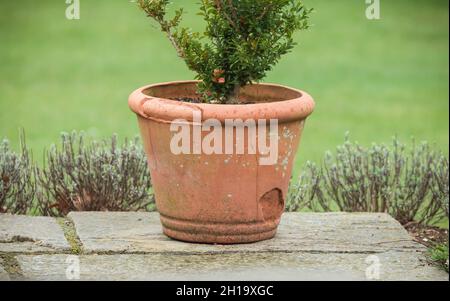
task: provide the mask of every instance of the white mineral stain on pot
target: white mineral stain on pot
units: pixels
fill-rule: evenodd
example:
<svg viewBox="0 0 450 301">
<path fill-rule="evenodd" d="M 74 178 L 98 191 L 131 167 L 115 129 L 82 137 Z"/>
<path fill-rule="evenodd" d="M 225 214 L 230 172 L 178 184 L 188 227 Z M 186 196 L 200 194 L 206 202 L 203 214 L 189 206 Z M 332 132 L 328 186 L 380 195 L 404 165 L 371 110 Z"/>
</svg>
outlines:
<svg viewBox="0 0 450 301">
<path fill-rule="evenodd" d="M 282 166 L 284 170 L 286 170 L 289 163 L 289 160 L 286 156 L 281 163 L 281 167 Z"/>
</svg>

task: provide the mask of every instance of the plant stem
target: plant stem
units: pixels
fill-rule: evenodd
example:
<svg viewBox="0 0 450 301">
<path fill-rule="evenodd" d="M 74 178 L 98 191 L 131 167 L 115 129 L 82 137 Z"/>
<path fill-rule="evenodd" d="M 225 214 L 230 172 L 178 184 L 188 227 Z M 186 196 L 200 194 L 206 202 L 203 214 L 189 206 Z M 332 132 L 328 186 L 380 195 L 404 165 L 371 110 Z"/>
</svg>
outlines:
<svg viewBox="0 0 450 301">
<path fill-rule="evenodd" d="M 169 27 L 165 31 L 164 28 L 161 24 L 162 27 L 166 34 L 169 40 L 175 49 L 177 53 L 180 58 L 185 58 L 185 54 L 181 47 L 178 44 Z"/>
<path fill-rule="evenodd" d="M 234 88 L 231 94 L 227 97 L 226 102 L 226 103 L 231 104 L 238 104 L 242 102 L 239 99 L 240 89 L 241 91 L 242 86 L 239 84 L 235 84 Z"/>
</svg>

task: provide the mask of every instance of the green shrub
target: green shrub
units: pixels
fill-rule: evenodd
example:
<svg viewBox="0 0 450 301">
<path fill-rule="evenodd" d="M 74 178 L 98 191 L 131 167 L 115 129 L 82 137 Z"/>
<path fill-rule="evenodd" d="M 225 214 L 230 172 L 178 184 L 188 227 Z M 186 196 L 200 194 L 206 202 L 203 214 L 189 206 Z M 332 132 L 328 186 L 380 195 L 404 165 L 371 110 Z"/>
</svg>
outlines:
<svg viewBox="0 0 450 301">
<path fill-rule="evenodd" d="M 179 27 L 184 10 L 177 10 L 172 18 L 168 17 L 167 8 L 170 0 L 137 0 L 140 7 L 147 15 L 158 23 L 177 51 L 178 56 L 182 58 L 190 69 L 197 73 L 197 79 L 202 81 L 198 88 L 204 101 L 224 103 L 237 103 L 240 87 L 262 80 L 282 56 L 290 52 L 295 45 L 293 34 L 297 31 L 308 28 L 308 20 L 311 10 L 306 9 L 301 0 L 200 0 L 200 10 L 199 15 L 206 21 L 206 28 L 203 33 L 193 32 L 189 29 Z"/>
<path fill-rule="evenodd" d="M 447 271 L 448 274 L 449 270 L 449 246 L 448 242 L 446 243 L 437 245 L 437 246 L 432 248 L 429 250 L 430 258 L 434 263 L 443 269 Z"/>
<path fill-rule="evenodd" d="M 376 145 L 366 148 L 351 142 L 347 136 L 344 145 L 338 147 L 335 154 L 327 153 L 323 163 L 320 167 L 310 162 L 300 180 L 305 183 L 294 184 L 288 202 L 288 209 L 306 207 L 315 211 L 378 212 L 387 212 L 403 224 L 410 222 L 414 220 L 423 224 L 439 222 L 448 215 L 448 159 L 441 154 L 431 149 L 427 142 L 417 145 L 413 142 L 412 147 L 408 150 L 396 138 L 390 147 L 385 145 Z"/>
<path fill-rule="evenodd" d="M 21 152 L 19 154 L 11 150 L 9 141 L 5 139 L 0 144 L 0 213 L 22 214 L 26 214 L 30 212 L 32 208 L 36 187 L 34 180 L 34 171 L 30 154 L 26 146 L 24 136 L 25 135 L 21 134 Z"/>
<path fill-rule="evenodd" d="M 43 215 L 62 216 L 72 211 L 126 211 L 153 210 L 153 196 L 150 189 L 150 176 L 145 155 L 137 141 L 126 141 L 122 146 L 118 146 L 116 135 L 107 141 L 85 143 L 84 134 L 71 133 L 73 134 L 63 134 L 60 147 L 54 146 L 47 153 L 44 168 L 37 171 L 39 187 L 38 196 L 38 203 Z"/>
</svg>

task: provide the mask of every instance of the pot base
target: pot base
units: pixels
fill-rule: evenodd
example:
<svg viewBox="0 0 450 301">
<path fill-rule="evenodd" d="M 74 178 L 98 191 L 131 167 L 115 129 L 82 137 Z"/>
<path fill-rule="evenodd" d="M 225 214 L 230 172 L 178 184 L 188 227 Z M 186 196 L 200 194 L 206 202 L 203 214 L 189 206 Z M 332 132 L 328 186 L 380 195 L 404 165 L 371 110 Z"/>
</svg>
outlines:
<svg viewBox="0 0 450 301">
<path fill-rule="evenodd" d="M 191 221 L 187 221 L 161 215 L 161 220 L 164 234 L 173 239 L 186 242 L 216 244 L 240 244 L 256 242 L 271 239 L 276 235 L 278 225 L 280 220 L 262 222 L 246 223 L 204 223 L 200 223 Z"/>
</svg>

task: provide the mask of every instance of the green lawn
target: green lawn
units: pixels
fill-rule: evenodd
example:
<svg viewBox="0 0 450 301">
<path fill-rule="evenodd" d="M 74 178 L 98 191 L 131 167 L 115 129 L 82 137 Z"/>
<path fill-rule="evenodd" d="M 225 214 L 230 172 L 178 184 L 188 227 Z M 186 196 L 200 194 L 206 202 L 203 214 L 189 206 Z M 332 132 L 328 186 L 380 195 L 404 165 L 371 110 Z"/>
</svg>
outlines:
<svg viewBox="0 0 450 301">
<path fill-rule="evenodd" d="M 312 19 L 314 26 L 310 31 L 297 35 L 301 45 L 291 54 L 284 58 L 268 77 L 266 82 L 274 82 L 306 90 L 313 95 L 317 103 L 316 111 L 307 124 L 297 162 L 297 168 L 306 160 L 320 160 L 326 150 L 331 150 L 343 141 L 344 133 L 349 130 L 353 139 L 365 144 L 373 142 L 388 142 L 396 134 L 406 142 L 411 136 L 436 143 L 439 148 L 448 153 L 449 97 L 448 0 L 412 1 L 408 0 L 382 1 L 382 20 L 370 21 L 365 18 L 365 1 L 347 0 L 332 1 L 304 0 L 307 5 L 316 9 Z M 19 127 L 26 129 L 28 143 L 39 158 L 43 150 L 58 139 L 60 131 L 83 130 L 94 137 L 102 137 L 117 133 L 122 137 L 138 135 L 136 119 L 127 107 L 127 96 L 136 88 L 149 83 L 193 78 L 192 74 L 177 57 L 166 38 L 150 24 L 134 4 L 127 0 L 81 0 L 81 21 L 69 21 L 65 19 L 65 1 L 43 0 L 0 1 L 0 136 L 9 137 L 17 148 Z M 202 23 L 195 14 L 196 0 L 173 0 L 187 8 L 186 23 L 198 29 Z"/>
</svg>

